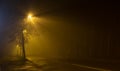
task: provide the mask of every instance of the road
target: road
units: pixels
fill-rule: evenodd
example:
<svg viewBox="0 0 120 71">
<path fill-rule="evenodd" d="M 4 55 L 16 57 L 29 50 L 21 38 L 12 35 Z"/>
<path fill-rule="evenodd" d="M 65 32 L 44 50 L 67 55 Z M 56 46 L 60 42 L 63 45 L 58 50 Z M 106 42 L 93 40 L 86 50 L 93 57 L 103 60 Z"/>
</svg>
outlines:
<svg viewBox="0 0 120 71">
<path fill-rule="evenodd" d="M 35 59 L 37 58 L 28 58 L 29 60 L 25 62 L 24 62 L 17 60 L 12 60 L 5 63 L 4 61 L 4 64 L 1 64 L 1 71 L 112 71 L 110 70 L 109 70 L 98 68 L 86 66 L 77 64 L 75 64 L 64 62 L 57 60 L 46 59 L 40 58 Z"/>
</svg>

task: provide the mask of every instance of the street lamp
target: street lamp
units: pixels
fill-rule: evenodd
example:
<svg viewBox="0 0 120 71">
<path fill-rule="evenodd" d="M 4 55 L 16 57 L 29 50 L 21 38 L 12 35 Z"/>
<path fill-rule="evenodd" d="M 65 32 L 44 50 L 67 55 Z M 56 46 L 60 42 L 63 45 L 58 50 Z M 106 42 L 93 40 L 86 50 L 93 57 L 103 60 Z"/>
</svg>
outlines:
<svg viewBox="0 0 120 71">
<path fill-rule="evenodd" d="M 25 35 L 27 31 L 25 28 L 24 24 L 22 24 L 22 32 L 20 33 L 22 33 L 21 37 L 21 41 L 22 53 L 22 57 L 23 61 L 26 61 L 26 57 L 25 46 Z M 33 14 L 29 14 L 27 18 L 28 18 L 28 21 L 32 23 L 32 18 L 33 20 L 32 15 Z"/>
</svg>

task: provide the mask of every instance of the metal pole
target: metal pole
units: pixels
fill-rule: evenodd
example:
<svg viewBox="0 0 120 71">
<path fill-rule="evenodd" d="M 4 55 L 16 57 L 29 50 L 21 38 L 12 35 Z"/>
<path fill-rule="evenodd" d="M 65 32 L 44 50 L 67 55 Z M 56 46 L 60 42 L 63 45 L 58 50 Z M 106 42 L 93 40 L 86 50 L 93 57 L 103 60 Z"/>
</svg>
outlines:
<svg viewBox="0 0 120 71">
<path fill-rule="evenodd" d="M 24 34 L 22 29 L 22 52 L 23 60 L 26 60 L 25 48 L 24 41 Z"/>
</svg>

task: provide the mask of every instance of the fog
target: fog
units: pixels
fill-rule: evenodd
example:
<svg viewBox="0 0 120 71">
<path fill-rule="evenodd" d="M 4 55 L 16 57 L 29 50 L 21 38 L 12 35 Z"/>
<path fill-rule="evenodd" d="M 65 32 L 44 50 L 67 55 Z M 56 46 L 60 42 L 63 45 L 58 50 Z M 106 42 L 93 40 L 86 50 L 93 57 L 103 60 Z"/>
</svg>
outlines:
<svg viewBox="0 0 120 71">
<path fill-rule="evenodd" d="M 1 6 L 0 10 L 0 42 L 1 54 L 2 56 L 2 52 L 9 55 L 12 53 L 12 55 L 19 55 L 19 49 L 16 48 L 17 44 L 16 41 L 16 37 L 20 36 L 21 23 L 25 23 L 24 20 L 26 13 L 32 10 L 35 20 L 34 24 L 31 25 L 27 23 L 25 27 L 28 31 L 29 38 L 25 41 L 25 45 L 26 53 L 27 57 L 33 56 L 34 57 L 35 56 L 43 58 L 54 58 L 65 59 L 69 59 L 94 58 L 99 58 L 103 59 L 110 58 L 114 58 L 116 59 L 120 57 L 119 52 L 119 34 L 119 22 L 118 18 L 119 14 L 117 13 L 120 12 L 116 9 L 113 11 L 110 6 L 109 8 L 107 5 L 101 6 L 94 4 L 95 5 L 94 7 L 92 3 L 88 4 L 85 1 L 84 4 L 80 3 L 80 5 L 76 2 L 67 4 L 67 2 L 59 2 L 61 3 L 55 2 L 49 2 L 47 3 L 43 1 L 39 6 L 39 3 L 26 2 L 24 3 L 14 2 L 15 4 L 10 3 L 10 5 L 8 2 L 4 4 Z M 24 37 L 27 38 L 28 36 Z"/>
</svg>

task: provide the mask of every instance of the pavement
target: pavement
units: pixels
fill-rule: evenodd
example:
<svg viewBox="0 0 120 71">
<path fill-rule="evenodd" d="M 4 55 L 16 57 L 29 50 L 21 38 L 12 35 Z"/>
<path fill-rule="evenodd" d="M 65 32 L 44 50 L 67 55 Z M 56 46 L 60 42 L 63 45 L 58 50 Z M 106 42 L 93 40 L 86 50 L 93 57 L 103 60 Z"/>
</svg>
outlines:
<svg viewBox="0 0 120 71">
<path fill-rule="evenodd" d="M 115 70 L 105 69 L 101 67 L 97 67 L 90 65 L 80 64 L 76 64 L 69 62 L 62 61 L 50 59 L 38 58 L 31 57 L 31 58 L 29 57 L 27 61 L 23 62 L 25 61 L 18 60 L 16 58 L 16 60 L 14 59 L 6 61 L 0 64 L 0 71 L 120 71 L 120 70 Z"/>
</svg>

